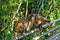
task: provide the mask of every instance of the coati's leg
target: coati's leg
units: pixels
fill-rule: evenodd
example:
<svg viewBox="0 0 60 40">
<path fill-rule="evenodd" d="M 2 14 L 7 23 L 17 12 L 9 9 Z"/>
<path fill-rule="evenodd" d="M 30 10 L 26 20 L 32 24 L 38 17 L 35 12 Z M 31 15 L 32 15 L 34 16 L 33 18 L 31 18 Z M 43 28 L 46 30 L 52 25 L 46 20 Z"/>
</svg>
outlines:
<svg viewBox="0 0 60 40">
<path fill-rule="evenodd" d="M 18 31 L 20 31 L 20 35 L 23 35 L 23 29 L 17 28 L 15 28 L 14 31 L 14 38 L 18 39 L 17 38 L 18 34 Z"/>
<path fill-rule="evenodd" d="M 14 36 L 16 39 L 18 35 L 18 31 L 21 31 L 21 35 L 23 32 L 23 26 L 21 21 L 19 20 L 15 22 L 13 30 L 14 32 Z"/>
<path fill-rule="evenodd" d="M 17 31 L 14 27 L 13 32 L 14 30 L 14 38 L 18 39 L 17 38 L 17 37 L 18 29 Z"/>
</svg>

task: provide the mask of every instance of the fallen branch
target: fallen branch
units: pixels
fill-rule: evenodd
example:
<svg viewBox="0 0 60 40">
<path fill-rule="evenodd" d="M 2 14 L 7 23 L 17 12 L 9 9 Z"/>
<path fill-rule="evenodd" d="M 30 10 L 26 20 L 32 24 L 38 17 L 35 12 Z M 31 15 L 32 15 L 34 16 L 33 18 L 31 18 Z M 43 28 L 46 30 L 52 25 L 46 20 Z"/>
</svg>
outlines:
<svg viewBox="0 0 60 40">
<path fill-rule="evenodd" d="M 46 40 L 60 40 L 60 32 L 56 33 Z"/>
<path fill-rule="evenodd" d="M 15 37 L 14 40 L 20 39 L 24 37 L 33 33 L 39 30 L 38 28 L 36 29 L 35 29 L 28 33 L 27 34 L 26 32 L 24 36 L 20 36 L 16 39 Z M 55 23 L 60 20 L 60 18 L 59 18 L 55 20 L 52 20 L 50 23 L 50 24 Z M 44 28 L 47 28 L 45 27 L 49 25 L 46 24 L 41 26 Z M 40 36 L 37 37 L 40 38 Z M 59 24 L 59 26 L 60 26 L 60 25 Z M 55 29 L 54 28 L 54 30 L 55 30 Z M 45 34 L 46 34 L 46 33 L 45 32 Z"/>
<path fill-rule="evenodd" d="M 37 40 L 41 37 L 42 37 L 47 34 L 59 28 L 60 28 L 60 25 L 56 26 L 56 27 L 52 29 L 47 32 L 46 31 L 43 35 L 35 37 L 34 39 L 33 37 L 33 40 Z"/>
</svg>

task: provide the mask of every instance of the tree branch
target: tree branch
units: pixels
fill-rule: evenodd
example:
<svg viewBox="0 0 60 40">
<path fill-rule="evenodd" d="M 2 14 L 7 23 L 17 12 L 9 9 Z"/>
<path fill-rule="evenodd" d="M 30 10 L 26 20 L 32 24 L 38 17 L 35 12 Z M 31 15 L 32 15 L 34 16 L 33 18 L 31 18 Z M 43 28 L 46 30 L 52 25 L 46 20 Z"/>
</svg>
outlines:
<svg viewBox="0 0 60 40">
<path fill-rule="evenodd" d="M 18 15 L 22 2 L 22 0 L 19 0 L 19 4 L 17 9 L 14 13 L 13 18 L 12 16 L 12 21 L 15 17 L 17 13 Z"/>
<path fill-rule="evenodd" d="M 25 17 L 27 17 L 28 13 L 28 0 L 27 0 L 26 7 L 26 13 Z"/>
<path fill-rule="evenodd" d="M 43 9 L 44 4 L 44 0 L 40 0 L 39 5 L 37 9 L 38 9 L 38 14 L 40 14 L 40 10 Z"/>
<path fill-rule="evenodd" d="M 47 18 L 52 8 L 52 4 L 51 3 L 50 5 L 50 9 L 49 7 L 48 11 L 46 15 L 46 19 Z M 50 2 L 52 3 L 52 1 Z"/>
</svg>

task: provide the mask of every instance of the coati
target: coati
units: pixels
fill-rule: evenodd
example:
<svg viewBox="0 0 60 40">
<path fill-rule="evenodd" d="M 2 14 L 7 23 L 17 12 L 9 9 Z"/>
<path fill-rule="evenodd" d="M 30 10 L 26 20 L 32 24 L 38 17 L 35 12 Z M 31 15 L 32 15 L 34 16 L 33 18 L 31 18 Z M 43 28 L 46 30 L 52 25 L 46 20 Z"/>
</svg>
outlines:
<svg viewBox="0 0 60 40">
<path fill-rule="evenodd" d="M 14 29 L 14 34 L 16 38 L 17 36 L 18 30 L 22 31 L 21 32 L 22 35 L 24 31 L 30 31 L 31 30 L 33 25 L 36 27 L 40 27 L 42 25 L 48 23 L 46 24 L 50 24 L 50 21 L 46 19 L 38 14 L 31 14 L 26 18 L 22 18 L 15 22 Z"/>
</svg>

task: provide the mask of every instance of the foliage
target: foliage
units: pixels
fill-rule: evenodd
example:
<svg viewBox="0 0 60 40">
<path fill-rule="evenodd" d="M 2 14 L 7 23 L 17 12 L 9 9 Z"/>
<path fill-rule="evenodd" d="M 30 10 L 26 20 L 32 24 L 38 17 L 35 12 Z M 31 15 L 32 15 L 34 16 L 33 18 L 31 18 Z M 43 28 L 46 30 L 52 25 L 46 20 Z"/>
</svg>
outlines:
<svg viewBox="0 0 60 40">
<path fill-rule="evenodd" d="M 59 15 L 60 11 L 60 8 L 59 3 L 60 5 L 60 0 L 23 0 L 22 3 L 19 13 L 19 16 L 17 13 L 17 16 L 15 18 L 25 17 L 26 15 L 25 16 L 26 12 L 26 4 L 28 1 L 28 14 L 37 13 L 38 13 L 39 10 L 39 14 L 43 16 L 44 17 L 45 17 L 50 20 L 52 20 L 56 19 L 60 17 L 60 13 Z M 12 16 L 13 18 L 14 13 L 17 9 L 19 4 L 19 0 L 0 0 L 0 30 L 7 26 L 7 28 L 0 33 L 0 40 L 10 40 L 14 38 L 13 28 L 13 24 L 10 23 L 12 23 L 11 20 Z M 55 23 L 57 24 L 52 24 L 52 26 L 48 28 L 44 29 L 47 30 L 41 33 L 43 33 L 57 25 L 60 24 L 60 22 Z M 28 40 L 29 39 L 27 35 L 23 40 Z M 33 36 L 34 37 L 31 33 L 30 40 L 32 40 Z M 42 38 L 46 39 L 48 36 L 46 36 L 46 38 L 44 37 Z M 41 5 L 39 5 L 40 2 Z M 43 6 L 42 7 L 42 5 L 43 5 Z M 31 12 L 32 11 L 34 12 Z M 60 30 L 60 29 L 59 28 L 59 30 Z"/>
</svg>

